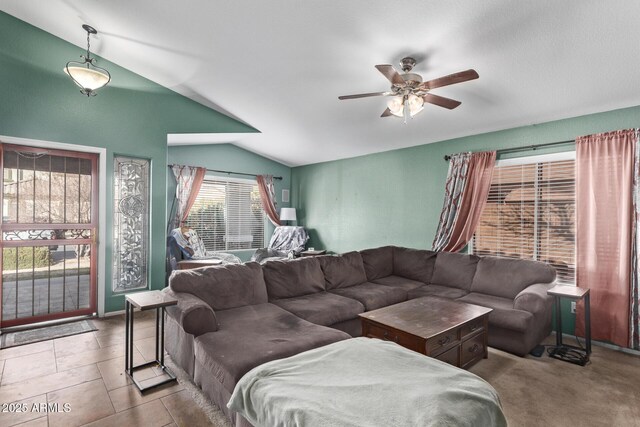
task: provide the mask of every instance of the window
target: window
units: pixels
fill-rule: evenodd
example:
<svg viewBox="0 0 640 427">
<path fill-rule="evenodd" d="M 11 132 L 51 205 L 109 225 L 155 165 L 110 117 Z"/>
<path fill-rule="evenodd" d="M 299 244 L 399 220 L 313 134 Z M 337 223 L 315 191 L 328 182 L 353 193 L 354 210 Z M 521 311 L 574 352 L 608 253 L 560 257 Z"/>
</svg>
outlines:
<svg viewBox="0 0 640 427">
<path fill-rule="evenodd" d="M 489 255 L 501 257 L 529 259 L 546 262 L 556 267 L 558 282 L 575 286 L 575 153 L 571 152 L 525 158 L 497 161 L 487 202 L 472 242 L 473 252 L 478 255 Z"/>
<path fill-rule="evenodd" d="M 149 247 L 150 199 L 150 176 L 151 162 L 147 159 L 140 159 L 117 155 L 114 159 L 114 211 L 113 224 L 114 228 L 113 243 L 113 292 L 123 292 L 148 287 Z"/>
<path fill-rule="evenodd" d="M 195 229 L 204 242 L 207 251 L 222 251 L 246 249 L 255 249 L 264 247 L 264 213 L 260 199 L 257 183 L 251 180 L 229 179 L 207 177 L 203 183 L 195 202 L 190 211 L 186 224 Z"/>
</svg>

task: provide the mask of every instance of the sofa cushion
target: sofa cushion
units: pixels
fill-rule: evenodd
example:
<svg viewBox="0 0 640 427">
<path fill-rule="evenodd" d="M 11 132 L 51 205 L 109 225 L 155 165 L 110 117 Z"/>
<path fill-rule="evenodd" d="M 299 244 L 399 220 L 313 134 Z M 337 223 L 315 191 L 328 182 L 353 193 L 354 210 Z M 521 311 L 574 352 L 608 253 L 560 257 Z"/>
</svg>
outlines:
<svg viewBox="0 0 640 427">
<path fill-rule="evenodd" d="M 482 306 L 494 309 L 489 315 L 489 334 L 491 334 L 491 325 L 498 327 L 524 333 L 533 327 L 534 315 L 526 311 L 514 309 L 512 299 L 487 295 L 473 292 L 456 300 L 459 301 Z"/>
<path fill-rule="evenodd" d="M 215 310 L 223 310 L 247 305 L 267 303 L 267 293 L 261 266 L 257 263 L 247 263 L 245 264 L 230 264 L 222 266 L 214 266 L 189 270 L 177 270 L 173 272 L 169 280 L 169 286 L 173 291 L 190 293 L 200 298 Z"/>
<path fill-rule="evenodd" d="M 275 300 L 272 303 L 312 323 L 327 326 L 340 322 L 356 318 L 358 314 L 365 311 L 364 306 L 356 300 L 326 292 L 322 292 L 292 298 Z"/>
<path fill-rule="evenodd" d="M 237 382 L 246 372 L 265 362 L 294 355 L 304 351 L 349 338 L 349 334 L 333 329 L 315 325 L 271 304 L 267 303 L 221 311 L 217 313 L 220 327 L 218 331 L 202 335 L 195 340 L 195 358 L 208 372 L 218 380 L 227 391 L 232 392 Z"/>
<path fill-rule="evenodd" d="M 349 252 L 341 255 L 330 255 L 317 257 L 325 278 L 325 286 L 327 290 L 331 289 L 348 287 L 363 283 L 367 281 L 367 279 L 361 255 L 357 252 Z"/>
<path fill-rule="evenodd" d="M 451 287 L 435 285 L 427 285 L 408 291 L 408 298 L 411 299 L 427 296 L 433 296 L 452 299 L 456 299 L 465 296 L 468 292 L 462 289 Z"/>
<path fill-rule="evenodd" d="M 388 276 L 393 274 L 393 246 L 385 246 L 383 247 L 368 249 L 360 251 L 362 257 L 367 279 L 369 281 Z"/>
<path fill-rule="evenodd" d="M 545 263 L 528 260 L 501 258 L 486 256 L 479 261 L 471 287 L 471 291 L 501 297 L 514 299 L 522 290 L 531 285 L 537 283 L 550 283 L 554 281 L 556 276 L 556 272 L 554 268 Z"/>
<path fill-rule="evenodd" d="M 434 271 L 430 284 L 453 287 L 470 291 L 472 281 L 476 271 L 476 267 L 480 258 L 478 256 L 465 254 L 445 252 L 439 252 L 436 259 Z"/>
<path fill-rule="evenodd" d="M 263 266 L 264 276 L 267 288 L 269 300 L 294 297 L 325 291 L 325 279 L 319 261 L 314 257 L 304 257 L 299 259 L 289 260 L 275 260 L 267 262 Z"/>
<path fill-rule="evenodd" d="M 398 303 L 407 300 L 407 291 L 400 288 L 383 285 L 369 282 L 366 282 L 358 285 L 345 288 L 334 289 L 328 292 L 356 300 L 363 304 L 367 311 Z"/>
<path fill-rule="evenodd" d="M 403 289 L 406 291 L 424 286 L 425 283 L 418 281 L 413 280 L 399 276 L 392 275 L 385 277 L 376 279 L 372 281 L 373 283 L 382 284 L 380 285 L 390 286 Z"/>
<path fill-rule="evenodd" d="M 393 274 L 397 276 L 401 276 L 427 284 L 431 281 L 437 253 L 432 251 L 426 250 L 414 249 L 398 247 L 394 247 L 393 262 Z"/>
</svg>

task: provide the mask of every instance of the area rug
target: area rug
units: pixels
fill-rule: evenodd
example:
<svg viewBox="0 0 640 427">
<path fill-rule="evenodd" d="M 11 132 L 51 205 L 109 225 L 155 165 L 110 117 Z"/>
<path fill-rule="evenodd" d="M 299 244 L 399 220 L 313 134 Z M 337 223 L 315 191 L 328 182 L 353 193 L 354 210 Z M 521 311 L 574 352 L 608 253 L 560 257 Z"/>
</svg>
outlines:
<svg viewBox="0 0 640 427">
<path fill-rule="evenodd" d="M 188 374 L 174 363 L 167 354 L 165 357 L 165 363 L 176 376 L 178 381 L 189 393 L 195 402 L 204 412 L 209 419 L 212 427 L 232 427 L 231 423 L 218 406 L 211 402 L 200 388 L 196 386 Z"/>
<path fill-rule="evenodd" d="M 8 348 L 58 338 L 89 332 L 98 330 L 90 320 L 83 320 L 74 322 L 55 325 L 20 331 L 6 333 L 1 336 L 0 349 Z"/>
</svg>

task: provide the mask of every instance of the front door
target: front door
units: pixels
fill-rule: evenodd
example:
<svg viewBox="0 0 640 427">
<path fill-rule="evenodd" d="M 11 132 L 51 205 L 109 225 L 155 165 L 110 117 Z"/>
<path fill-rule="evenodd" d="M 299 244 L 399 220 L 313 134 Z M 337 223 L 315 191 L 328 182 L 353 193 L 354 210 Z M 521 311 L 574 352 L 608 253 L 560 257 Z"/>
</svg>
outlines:
<svg viewBox="0 0 640 427">
<path fill-rule="evenodd" d="M 2 186 L 0 253 L 0 296 L 1 300 L 0 327 L 7 327 L 94 313 L 96 309 L 98 203 L 97 154 L 2 144 L 0 148 L 0 178 Z"/>
</svg>

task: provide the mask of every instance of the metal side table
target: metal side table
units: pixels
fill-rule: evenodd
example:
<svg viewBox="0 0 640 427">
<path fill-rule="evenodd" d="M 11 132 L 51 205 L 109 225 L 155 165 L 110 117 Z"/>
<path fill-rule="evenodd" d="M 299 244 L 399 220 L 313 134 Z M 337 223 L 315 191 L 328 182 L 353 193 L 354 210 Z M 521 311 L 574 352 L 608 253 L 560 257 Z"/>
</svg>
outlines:
<svg viewBox="0 0 640 427">
<path fill-rule="evenodd" d="M 177 299 L 168 296 L 160 291 L 156 290 L 125 295 L 125 371 L 141 392 L 176 380 L 175 376 L 164 364 L 164 321 L 165 307 L 177 304 Z M 141 311 L 156 309 L 156 343 L 155 360 L 135 366 L 133 364 L 134 308 L 138 308 Z M 161 368 L 165 375 L 160 376 L 140 381 L 134 378 L 134 371 L 151 366 L 157 366 Z"/>
<path fill-rule="evenodd" d="M 575 286 L 557 285 L 547 291 L 547 294 L 553 296 L 555 301 L 556 327 L 556 345 L 549 353 L 550 357 L 566 361 L 583 366 L 588 363 L 591 352 L 591 334 L 590 311 L 590 290 L 587 288 L 582 288 Z M 561 298 L 566 298 L 575 301 L 584 300 L 585 332 L 585 349 L 567 344 L 563 344 L 562 339 Z"/>
</svg>

